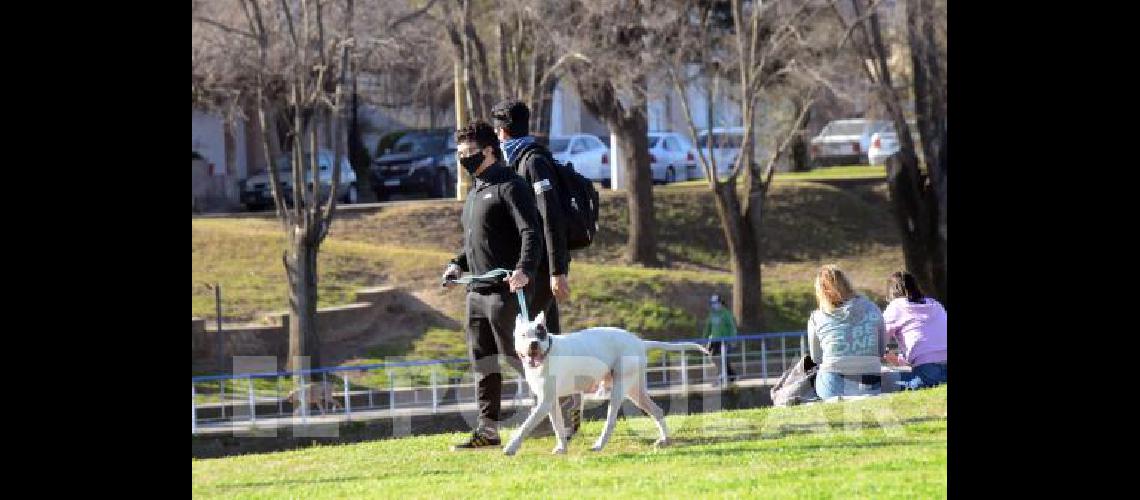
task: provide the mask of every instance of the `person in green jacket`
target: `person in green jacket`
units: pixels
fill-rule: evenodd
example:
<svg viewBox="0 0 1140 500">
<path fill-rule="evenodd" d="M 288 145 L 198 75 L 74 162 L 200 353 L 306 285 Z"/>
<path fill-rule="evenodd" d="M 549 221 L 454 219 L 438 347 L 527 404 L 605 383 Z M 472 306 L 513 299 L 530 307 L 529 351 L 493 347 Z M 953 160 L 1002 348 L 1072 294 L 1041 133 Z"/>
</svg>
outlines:
<svg viewBox="0 0 1140 500">
<path fill-rule="evenodd" d="M 718 382 L 720 369 L 719 364 L 721 357 L 720 350 L 723 350 L 727 362 L 729 352 L 728 344 L 717 339 L 737 336 L 737 331 L 733 314 L 721 305 L 720 297 L 714 294 L 710 298 L 710 313 L 705 323 L 704 334 L 709 340 L 708 348 L 713 355 L 714 361 L 718 366 Z M 725 372 L 729 381 L 735 379 L 736 375 L 730 363 L 726 362 Z M 714 386 L 719 384 L 714 381 Z"/>
</svg>

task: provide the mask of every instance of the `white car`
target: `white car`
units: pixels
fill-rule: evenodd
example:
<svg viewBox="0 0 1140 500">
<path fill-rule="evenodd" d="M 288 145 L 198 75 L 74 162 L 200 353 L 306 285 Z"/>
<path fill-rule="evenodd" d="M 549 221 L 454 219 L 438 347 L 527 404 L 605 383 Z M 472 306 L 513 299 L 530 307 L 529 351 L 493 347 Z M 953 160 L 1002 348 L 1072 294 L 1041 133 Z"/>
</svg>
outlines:
<svg viewBox="0 0 1140 500">
<path fill-rule="evenodd" d="M 609 185 L 611 176 L 609 161 L 609 148 L 595 136 L 587 134 L 576 134 L 567 136 L 554 136 L 549 139 L 548 147 L 555 159 L 564 164 L 569 163 L 573 165 L 574 170 L 593 181 L 602 183 L 605 187 Z"/>
<path fill-rule="evenodd" d="M 864 119 L 834 120 L 827 124 L 817 136 L 811 139 L 811 154 L 814 166 L 849 164 L 869 164 L 868 151 L 871 145 L 871 136 L 878 132 L 887 132 L 893 130 L 889 121 L 875 121 Z"/>
<path fill-rule="evenodd" d="M 655 183 L 670 183 L 697 178 L 697 165 L 696 154 L 688 139 L 682 134 L 671 132 L 653 132 L 648 134 L 648 141 L 652 178 Z"/>
<path fill-rule="evenodd" d="M 712 129 L 711 134 L 712 144 L 711 155 L 715 160 L 718 176 L 728 176 L 742 150 L 742 146 L 744 139 L 744 127 L 717 127 Z M 706 161 L 711 161 L 708 146 L 710 132 L 706 129 L 698 134 L 696 147 L 706 152 Z M 754 136 L 753 141 L 753 161 L 758 162 L 765 157 L 765 152 Z M 705 178 L 705 172 L 698 162 L 697 173 L 700 178 Z"/>
<path fill-rule="evenodd" d="M 898 152 L 901 146 L 892 123 L 888 131 L 878 132 L 872 134 L 869 148 L 868 149 L 868 160 L 871 165 L 884 165 L 887 158 Z M 922 156 L 921 145 L 915 123 L 908 122 L 916 152 L 921 161 Z"/>
<path fill-rule="evenodd" d="M 240 181 L 241 201 L 251 210 L 274 206 L 268 173 L 261 173 Z M 344 204 L 358 203 L 358 195 L 355 172 L 349 162 L 347 153 L 341 156 L 340 179 L 338 183 L 338 200 Z M 281 193 L 286 204 L 291 205 L 293 201 L 291 154 L 281 154 L 275 163 L 279 181 L 282 185 Z M 331 188 L 332 170 L 335 154 L 332 150 L 322 149 L 318 151 L 319 176 L 322 200 Z M 311 182 L 312 170 L 306 170 L 306 183 Z M 303 162 L 307 164 L 312 154 L 305 152 Z"/>
</svg>

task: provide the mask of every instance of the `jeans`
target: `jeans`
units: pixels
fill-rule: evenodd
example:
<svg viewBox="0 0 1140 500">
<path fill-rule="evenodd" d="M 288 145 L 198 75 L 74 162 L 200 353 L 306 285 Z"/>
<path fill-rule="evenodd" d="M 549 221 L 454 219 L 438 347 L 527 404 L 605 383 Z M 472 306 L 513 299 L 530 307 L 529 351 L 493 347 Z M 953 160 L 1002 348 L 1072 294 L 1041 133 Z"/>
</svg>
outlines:
<svg viewBox="0 0 1140 500">
<path fill-rule="evenodd" d="M 880 393 L 881 385 L 881 375 L 844 375 L 835 372 L 817 371 L 815 386 L 816 392 L 820 398 L 828 398 L 839 396 L 876 395 Z"/>
<path fill-rule="evenodd" d="M 914 366 L 909 374 L 903 373 L 900 377 L 900 381 L 907 382 L 916 377 L 922 380 L 922 387 L 932 387 L 947 382 L 947 363 L 927 363 Z"/>
</svg>

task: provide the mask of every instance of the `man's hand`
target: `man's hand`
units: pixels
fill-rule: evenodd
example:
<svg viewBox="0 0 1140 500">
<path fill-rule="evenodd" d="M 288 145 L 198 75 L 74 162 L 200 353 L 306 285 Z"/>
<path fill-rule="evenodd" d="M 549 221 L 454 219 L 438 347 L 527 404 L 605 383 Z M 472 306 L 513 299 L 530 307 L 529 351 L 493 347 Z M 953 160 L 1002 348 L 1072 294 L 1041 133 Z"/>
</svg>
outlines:
<svg viewBox="0 0 1140 500">
<path fill-rule="evenodd" d="M 461 276 L 461 270 L 459 266 L 453 263 L 448 265 L 445 271 L 442 276 L 442 286 L 447 287 L 453 285 L 447 281 L 457 279 Z"/>
<path fill-rule="evenodd" d="M 524 271 L 515 270 L 517 271 L 512 272 L 508 280 L 509 288 L 510 292 L 515 292 L 520 289 L 524 288 L 529 282 L 529 278 Z"/>
<path fill-rule="evenodd" d="M 556 300 L 563 301 L 569 298 L 570 294 L 570 287 L 568 281 L 568 277 L 565 275 L 553 275 L 550 283 L 551 289 Z"/>
</svg>

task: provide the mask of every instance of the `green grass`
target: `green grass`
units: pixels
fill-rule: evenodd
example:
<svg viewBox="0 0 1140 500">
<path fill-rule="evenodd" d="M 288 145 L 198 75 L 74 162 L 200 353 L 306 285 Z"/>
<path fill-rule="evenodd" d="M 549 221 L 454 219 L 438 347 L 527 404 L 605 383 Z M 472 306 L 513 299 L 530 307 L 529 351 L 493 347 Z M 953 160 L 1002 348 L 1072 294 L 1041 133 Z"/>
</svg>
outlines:
<svg viewBox="0 0 1140 500">
<path fill-rule="evenodd" d="M 517 456 L 507 457 L 496 451 L 450 452 L 447 447 L 465 436 L 459 433 L 403 438 L 216 459 L 192 460 L 192 495 L 196 498 L 426 498 L 507 497 L 545 498 L 568 496 L 587 498 L 730 497 L 799 498 L 945 498 L 947 490 L 946 387 L 894 394 L 866 400 L 785 408 L 767 408 L 667 417 L 675 446 L 654 450 L 655 429 L 645 416 L 620 420 L 605 451 L 593 453 L 587 448 L 600 432 L 602 421 L 584 421 L 579 439 L 571 442 L 566 456 L 551 456 L 554 437 L 527 438 Z"/>
<path fill-rule="evenodd" d="M 849 180 L 879 178 L 886 179 L 886 170 L 884 165 L 851 165 L 847 166 L 820 167 L 804 172 L 779 172 L 773 175 L 774 182 L 791 181 Z M 670 184 L 669 188 L 707 187 L 707 180 L 692 180 Z"/>
<path fill-rule="evenodd" d="M 731 296 L 730 262 L 711 195 L 706 188 L 657 188 L 653 196 L 658 224 L 659 257 L 666 267 L 653 269 L 623 264 L 628 214 L 624 195 L 603 192 L 600 236 L 591 248 L 573 254 L 570 301 L 560 304 L 565 332 L 600 324 L 626 328 L 651 339 L 697 338 L 707 311 L 707 297 L 713 293 Z M 461 243 L 458 225 L 459 203 L 442 203 L 389 207 L 377 213 L 339 215 L 319 255 L 319 303 L 321 307 L 353 302 L 357 288 L 387 284 L 404 288 L 455 322 L 418 325 L 383 345 L 355 355 L 355 363 L 465 357 L 465 341 L 459 327 L 464 313 L 463 292 L 438 288 L 438 274 Z M 810 282 L 821 263 L 836 263 L 846 270 L 858 290 L 879 300 L 890 272 L 902 267 L 903 260 L 894 223 L 881 187 L 840 188 L 811 182 L 785 182 L 774 185 L 765 206 L 762 284 L 767 331 L 801 330 L 814 303 Z M 273 219 L 193 219 L 192 224 L 192 315 L 214 320 L 214 294 L 201 283 L 221 282 L 223 293 L 223 318 L 227 323 L 257 321 L 266 313 L 287 308 L 287 289 L 281 257 L 285 247 L 281 228 Z"/>
</svg>

